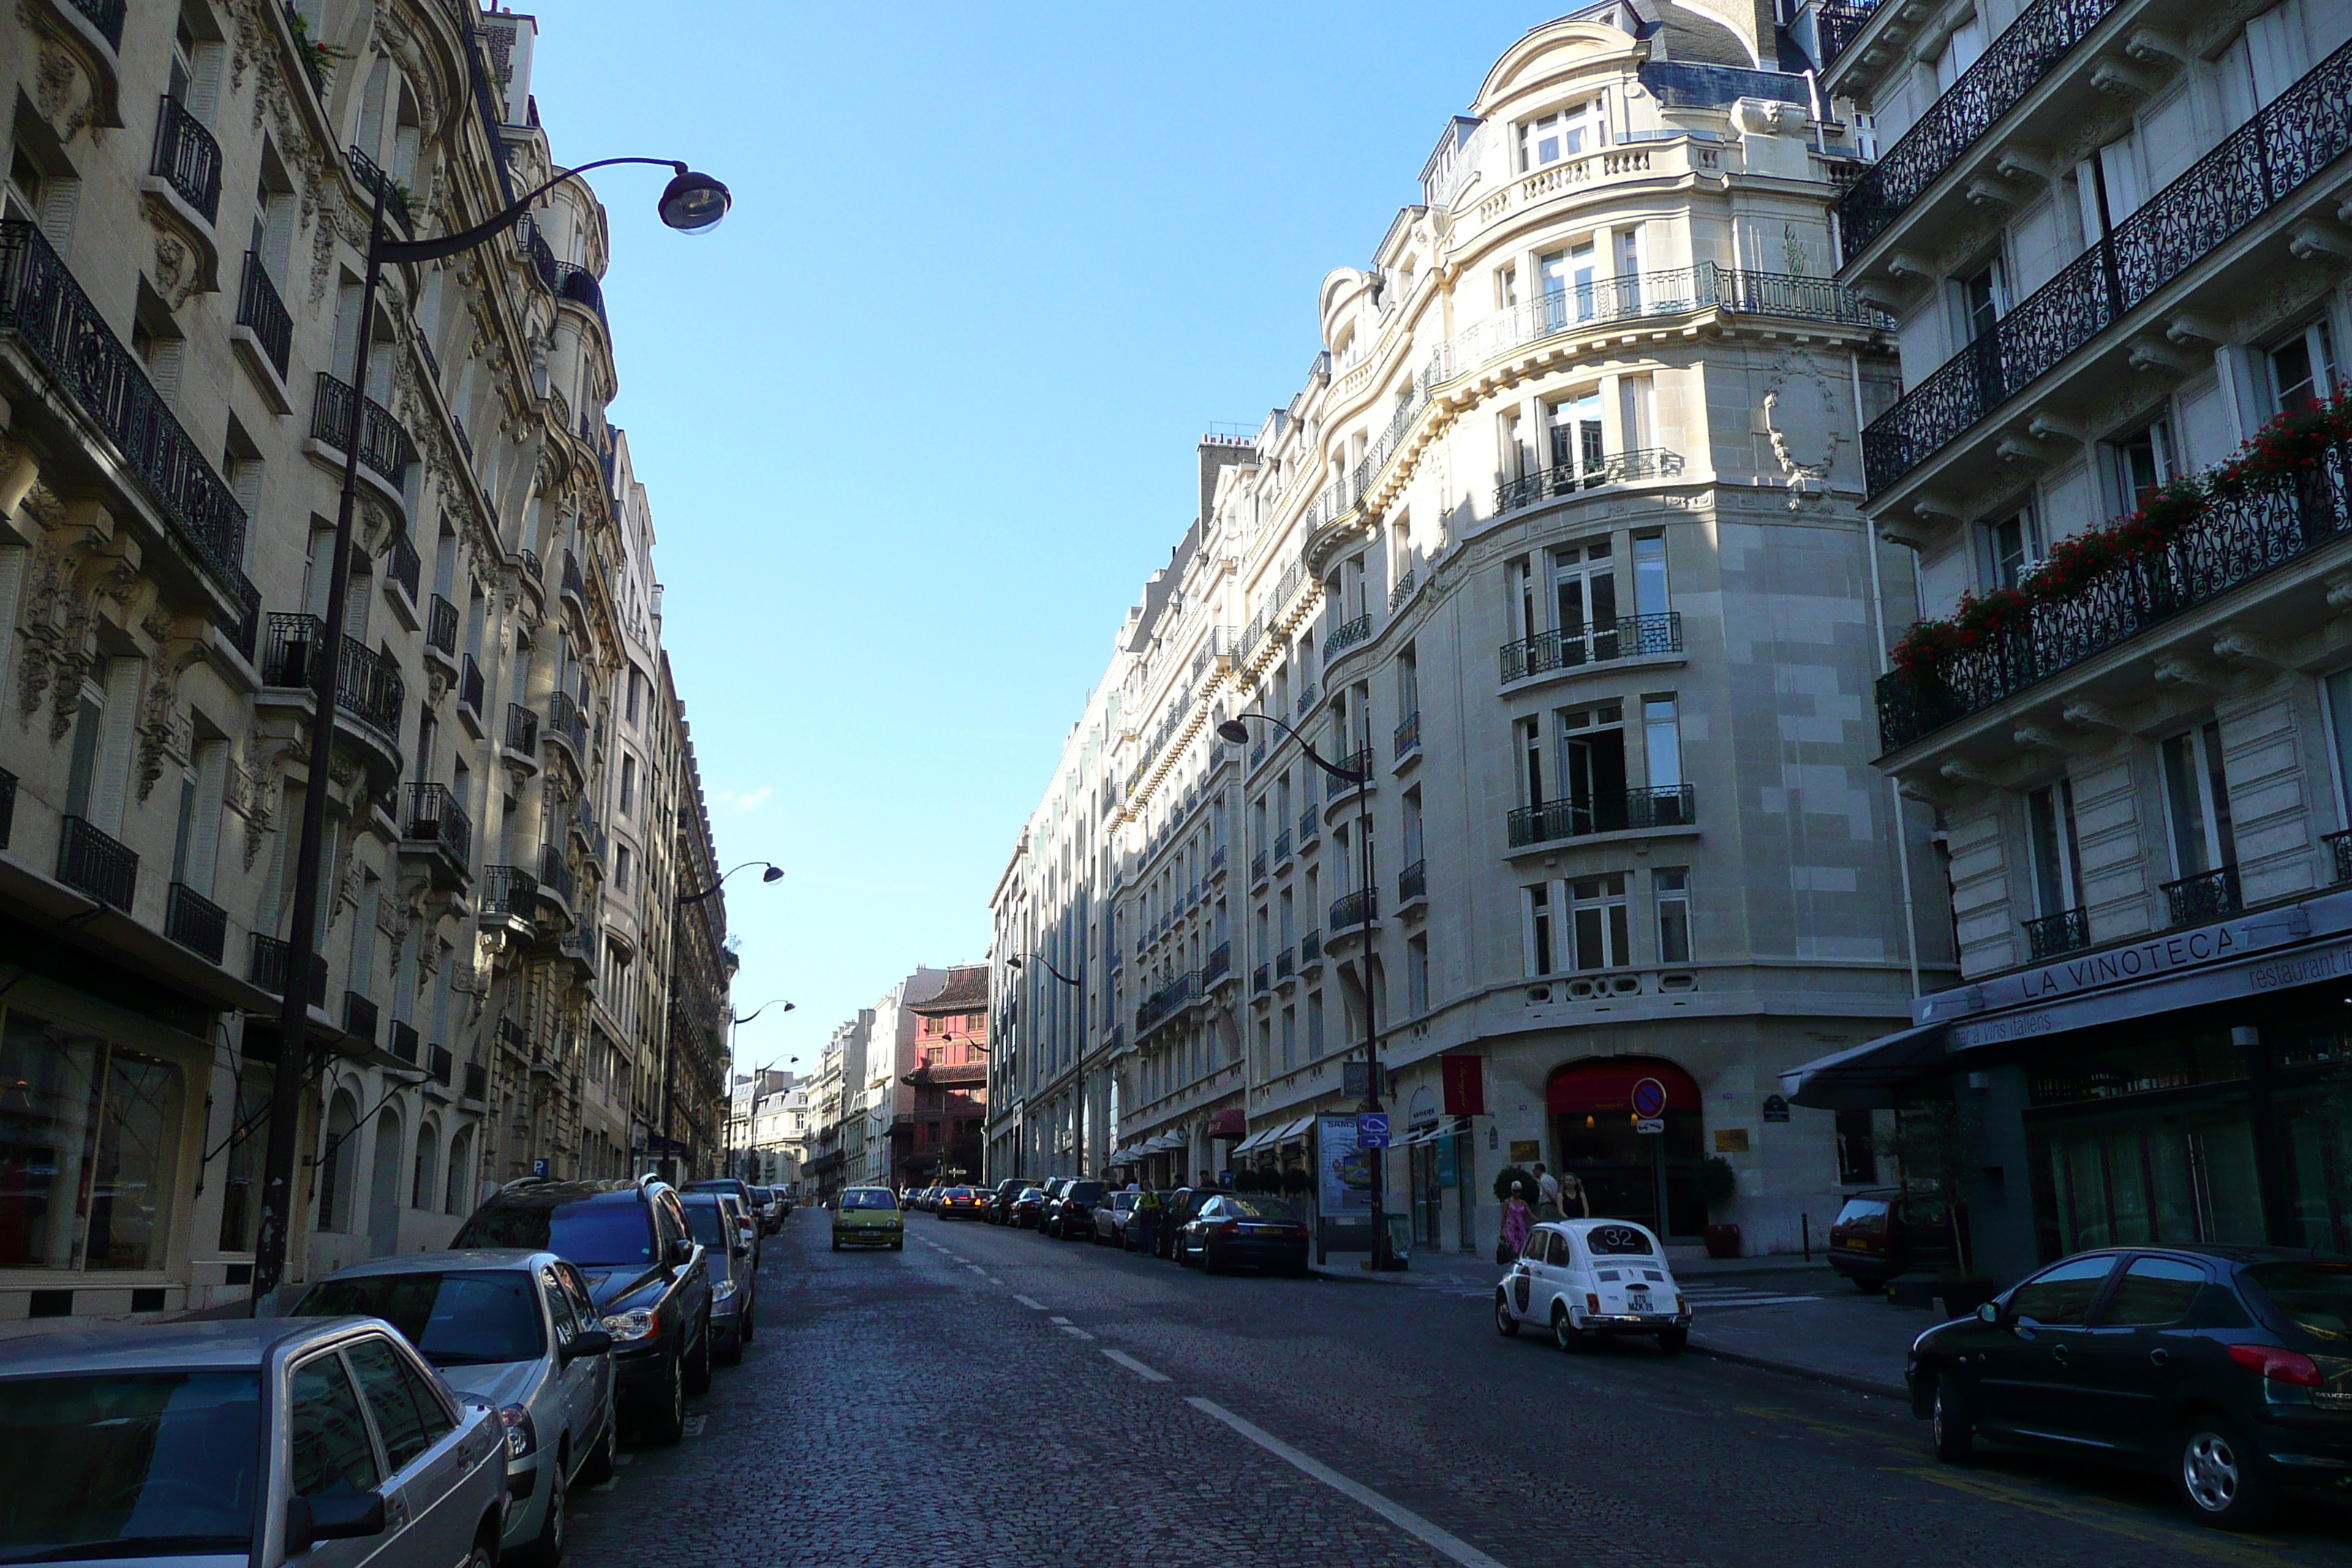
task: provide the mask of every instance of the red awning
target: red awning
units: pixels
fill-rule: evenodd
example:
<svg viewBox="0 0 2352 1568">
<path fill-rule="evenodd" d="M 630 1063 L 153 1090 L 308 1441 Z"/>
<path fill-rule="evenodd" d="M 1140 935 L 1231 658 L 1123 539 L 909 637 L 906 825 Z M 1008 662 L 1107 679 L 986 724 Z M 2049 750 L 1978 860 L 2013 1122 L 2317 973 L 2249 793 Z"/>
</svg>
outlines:
<svg viewBox="0 0 2352 1568">
<path fill-rule="evenodd" d="M 1623 1116 L 1636 1112 L 1634 1090 L 1644 1080 L 1653 1080 L 1664 1090 L 1664 1110 L 1696 1110 L 1701 1108 L 1700 1090 L 1688 1073 L 1673 1063 L 1654 1058 L 1606 1058 L 1585 1060 L 1564 1068 L 1550 1079 L 1547 1095 L 1548 1110 L 1554 1114 Z M 1642 1114 L 1655 1114 L 1646 1104 L 1639 1109 Z"/>
<path fill-rule="evenodd" d="M 1244 1135 L 1246 1126 L 1245 1112 L 1237 1106 L 1216 1110 L 1209 1119 L 1206 1136 L 1223 1139 L 1238 1138 Z"/>
</svg>

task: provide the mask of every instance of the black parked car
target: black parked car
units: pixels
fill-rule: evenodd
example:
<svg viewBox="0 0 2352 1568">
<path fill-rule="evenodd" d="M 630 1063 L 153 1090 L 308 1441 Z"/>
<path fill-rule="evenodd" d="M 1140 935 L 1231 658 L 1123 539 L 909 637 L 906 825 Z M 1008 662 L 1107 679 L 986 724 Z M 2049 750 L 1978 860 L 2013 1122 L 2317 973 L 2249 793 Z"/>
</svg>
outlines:
<svg viewBox="0 0 2352 1568">
<path fill-rule="evenodd" d="M 1194 1217 L 1208 1200 L 1217 1195 L 1221 1190 L 1213 1187 L 1181 1187 L 1161 1193 L 1164 1208 L 1155 1251 L 1158 1257 L 1181 1260 L 1177 1241 L 1183 1226 Z"/>
<path fill-rule="evenodd" d="M 2187 1246 L 2101 1250 L 2067 1258 L 2013 1287 L 1970 1316 L 1927 1331 L 1913 1344 L 1906 1373 L 1916 1415 L 1933 1418 L 1937 1453 L 1948 1462 L 1965 1462 L 1977 1436 L 2048 1452 L 2094 1455 L 2171 1473 L 2194 1514 L 2224 1528 L 2253 1528 L 2266 1514 L 2282 1485 L 2336 1483 L 2352 1471 L 2352 1262 L 2276 1248 Z"/>
<path fill-rule="evenodd" d="M 1036 1184 L 1025 1178 L 1011 1178 L 999 1183 L 990 1195 L 982 1212 L 982 1217 L 992 1224 L 1003 1225 L 1011 1222 L 1013 1205 L 1022 1191 Z"/>
<path fill-rule="evenodd" d="M 732 1366 L 741 1363 L 745 1345 L 754 1335 L 757 1277 L 752 1247 L 740 1233 L 726 1193 L 688 1193 L 681 1202 L 695 1239 L 704 1247 L 712 1280 L 714 1352 L 719 1364 Z"/>
<path fill-rule="evenodd" d="M 1178 1232 L 1177 1261 L 1185 1266 L 1195 1264 L 1213 1275 L 1238 1265 L 1303 1275 L 1308 1272 L 1311 1232 L 1288 1203 L 1277 1196 L 1203 1190 L 1203 1199 Z"/>
<path fill-rule="evenodd" d="M 1074 1180 L 1066 1184 L 1048 1207 L 1045 1226 L 1048 1234 L 1059 1239 L 1069 1240 L 1091 1237 L 1094 1226 L 1093 1209 L 1102 1199 L 1108 1184 L 1097 1180 Z"/>
<path fill-rule="evenodd" d="M 1019 1192 L 1009 1209 L 1008 1223 L 1020 1228 L 1038 1229 L 1042 1223 L 1047 1201 L 1043 1189 L 1029 1185 Z"/>
<path fill-rule="evenodd" d="M 711 1383 L 713 1295 L 709 1260 L 692 1234 L 676 1190 L 650 1176 L 632 1182 L 521 1182 L 510 1184 L 475 1210 L 451 1242 L 451 1250 L 518 1247 L 554 1252 L 577 1266 L 604 1329 L 612 1337 L 617 1396 L 656 1443 L 676 1443 L 683 1436 L 686 1394 L 706 1393 Z"/>
</svg>

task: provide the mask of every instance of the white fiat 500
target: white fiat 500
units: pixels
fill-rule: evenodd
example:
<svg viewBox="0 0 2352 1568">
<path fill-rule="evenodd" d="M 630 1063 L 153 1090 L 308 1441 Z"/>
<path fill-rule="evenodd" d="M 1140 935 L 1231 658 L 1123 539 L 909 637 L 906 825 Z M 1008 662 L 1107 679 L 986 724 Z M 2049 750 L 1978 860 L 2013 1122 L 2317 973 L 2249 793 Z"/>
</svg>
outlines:
<svg viewBox="0 0 2352 1568">
<path fill-rule="evenodd" d="M 1575 1219 L 1538 1225 L 1532 1229 L 1525 1250 L 1498 1285 L 1495 1298 L 1496 1324 L 1504 1336 L 1517 1336 L 1523 1323 L 1549 1325 L 1556 1344 L 1562 1350 L 1585 1350 L 1604 1335 L 1653 1334 L 1662 1352 L 1679 1353 L 1687 1342 L 1691 1314 L 1655 1237 L 1643 1226 L 1623 1220 Z"/>
</svg>

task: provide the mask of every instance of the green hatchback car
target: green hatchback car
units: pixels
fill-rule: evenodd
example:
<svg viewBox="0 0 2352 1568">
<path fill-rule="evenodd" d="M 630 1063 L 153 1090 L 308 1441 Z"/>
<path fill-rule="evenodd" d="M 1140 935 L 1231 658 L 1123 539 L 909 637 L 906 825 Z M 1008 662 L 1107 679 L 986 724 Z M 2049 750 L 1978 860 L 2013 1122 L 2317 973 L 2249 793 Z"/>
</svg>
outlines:
<svg viewBox="0 0 2352 1568">
<path fill-rule="evenodd" d="M 887 1247 L 903 1251 L 904 1227 L 898 1198 L 889 1189 L 881 1187 L 852 1187 L 844 1192 L 834 1209 L 832 1244 L 836 1252 L 845 1246 Z"/>
</svg>

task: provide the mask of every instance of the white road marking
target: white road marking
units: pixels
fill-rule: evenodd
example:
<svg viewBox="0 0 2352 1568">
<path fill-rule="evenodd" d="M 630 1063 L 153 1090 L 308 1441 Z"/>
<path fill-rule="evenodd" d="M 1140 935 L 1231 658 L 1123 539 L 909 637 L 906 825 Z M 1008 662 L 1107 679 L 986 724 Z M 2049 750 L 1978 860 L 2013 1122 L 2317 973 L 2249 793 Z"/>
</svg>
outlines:
<svg viewBox="0 0 2352 1568">
<path fill-rule="evenodd" d="M 1072 1321 L 1065 1317 L 1055 1316 L 1048 1319 L 1050 1322 L 1058 1326 L 1067 1326 Z"/>
<path fill-rule="evenodd" d="M 1065 1333 L 1090 1342 L 1096 1337 L 1087 1331 L 1064 1322 L 1060 1327 Z"/>
<path fill-rule="evenodd" d="M 1168 1375 L 1160 1373 L 1137 1359 L 1115 1349 L 1106 1349 L 1101 1352 L 1108 1359 L 1150 1382 L 1165 1383 L 1171 1381 Z"/>
<path fill-rule="evenodd" d="M 999 1278 L 992 1275 L 986 1275 L 985 1277 L 989 1283 L 1002 1286 L 1004 1282 Z"/>
<path fill-rule="evenodd" d="M 1045 1310 L 1044 1304 L 1024 1295 L 1016 1294 L 1013 1299 L 1024 1306 L 1032 1310 Z"/>
<path fill-rule="evenodd" d="M 1186 1404 L 1223 1423 L 1265 1450 L 1375 1512 L 1464 1568 L 1504 1568 L 1499 1562 L 1412 1511 L 1339 1473 L 1211 1401 L 1198 1396 L 1186 1396 Z"/>
<path fill-rule="evenodd" d="M 985 1270 L 981 1266 L 973 1265 L 966 1265 L 970 1271 L 985 1274 Z"/>
</svg>

